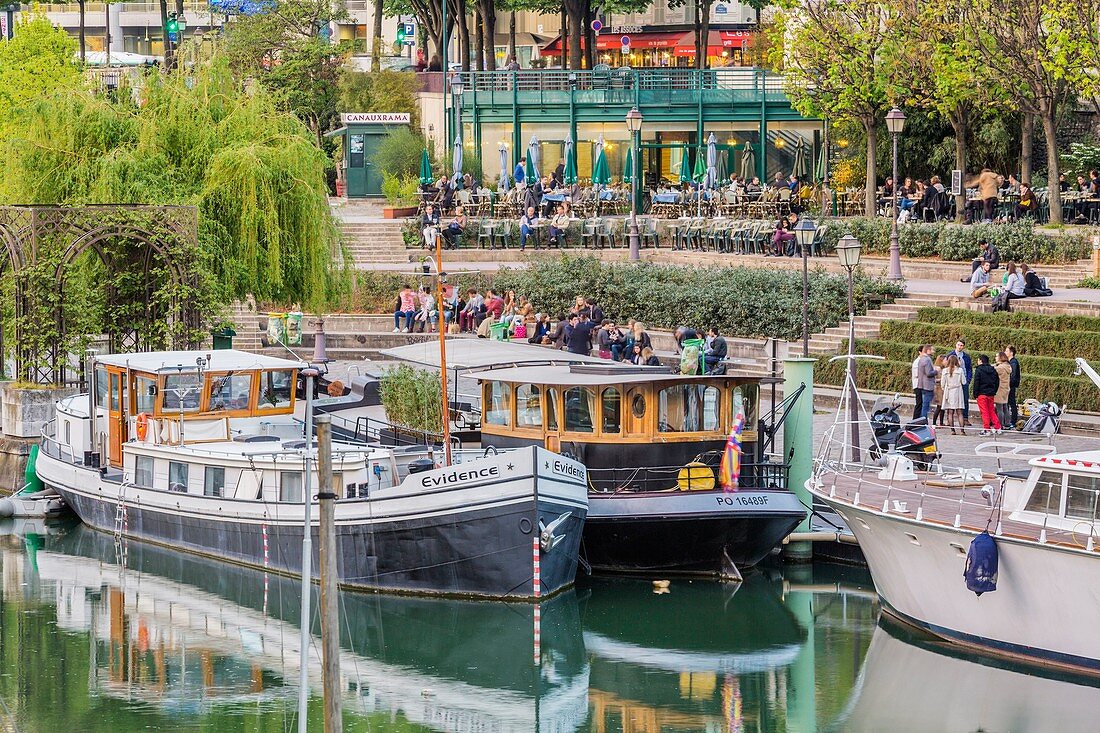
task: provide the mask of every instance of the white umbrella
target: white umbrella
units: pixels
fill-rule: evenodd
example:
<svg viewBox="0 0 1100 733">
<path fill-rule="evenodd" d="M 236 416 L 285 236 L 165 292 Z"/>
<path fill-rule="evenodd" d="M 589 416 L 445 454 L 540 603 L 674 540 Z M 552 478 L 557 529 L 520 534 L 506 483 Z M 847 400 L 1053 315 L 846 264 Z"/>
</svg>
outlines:
<svg viewBox="0 0 1100 733">
<path fill-rule="evenodd" d="M 452 182 L 457 187 L 462 178 L 463 150 L 461 138 L 456 137 L 454 141 L 452 161 L 453 165 L 453 177 Z"/>
<path fill-rule="evenodd" d="M 716 187 L 717 183 L 717 141 L 715 136 L 712 132 L 708 137 L 706 154 L 707 174 L 704 183 L 706 189 L 712 189 Z"/>
<path fill-rule="evenodd" d="M 499 147 L 501 171 L 498 186 L 499 192 L 503 193 L 509 191 L 509 177 L 508 172 L 510 167 L 510 163 L 508 155 L 508 149 L 506 145 L 501 143 Z"/>
<path fill-rule="evenodd" d="M 540 179 L 539 168 L 541 167 L 539 142 L 537 136 L 533 135 L 529 144 L 529 155 L 534 169 L 532 172 L 532 180 L 528 183 L 532 185 Z"/>
</svg>

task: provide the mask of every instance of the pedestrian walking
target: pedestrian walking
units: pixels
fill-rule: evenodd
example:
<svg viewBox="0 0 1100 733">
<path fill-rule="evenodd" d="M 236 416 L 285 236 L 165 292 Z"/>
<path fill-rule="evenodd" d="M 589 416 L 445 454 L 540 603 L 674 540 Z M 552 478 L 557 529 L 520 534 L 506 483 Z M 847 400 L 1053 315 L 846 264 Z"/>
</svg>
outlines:
<svg viewBox="0 0 1100 733">
<path fill-rule="evenodd" d="M 979 365 L 974 370 L 973 388 L 980 413 L 982 422 L 982 430 L 980 435 L 987 436 L 1001 431 L 1001 425 L 995 412 L 995 398 L 1000 379 L 994 367 L 990 365 L 988 356 L 982 354 L 978 356 Z"/>
</svg>

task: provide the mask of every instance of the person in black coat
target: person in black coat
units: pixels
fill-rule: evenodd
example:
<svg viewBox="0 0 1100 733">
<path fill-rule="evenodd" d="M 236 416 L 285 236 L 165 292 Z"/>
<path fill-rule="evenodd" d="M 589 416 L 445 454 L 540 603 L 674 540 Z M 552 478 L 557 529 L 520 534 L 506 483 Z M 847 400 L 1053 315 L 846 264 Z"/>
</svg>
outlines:
<svg viewBox="0 0 1100 733">
<path fill-rule="evenodd" d="M 1011 368 L 1010 383 L 1010 388 L 1008 400 L 1008 405 L 1010 424 L 1007 428 L 1011 429 L 1017 424 L 1018 418 L 1017 390 L 1021 381 L 1021 372 L 1020 365 L 1016 356 L 1016 349 L 1014 345 L 1009 345 L 1005 347 L 1005 351 L 1009 358 L 1009 364 Z"/>
<path fill-rule="evenodd" d="M 988 435 L 992 432 L 1000 434 L 1001 426 L 995 411 L 994 398 L 999 386 L 1000 378 L 994 367 L 990 365 L 988 356 L 983 354 L 978 356 L 979 365 L 974 369 L 973 384 L 973 391 L 981 414 L 983 429 L 980 435 Z"/>
</svg>

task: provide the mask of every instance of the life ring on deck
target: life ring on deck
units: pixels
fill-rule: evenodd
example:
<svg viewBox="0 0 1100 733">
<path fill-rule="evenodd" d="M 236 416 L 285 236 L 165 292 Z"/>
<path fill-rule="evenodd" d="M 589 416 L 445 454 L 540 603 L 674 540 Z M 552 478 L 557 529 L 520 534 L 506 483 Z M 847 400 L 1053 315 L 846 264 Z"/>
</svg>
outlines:
<svg viewBox="0 0 1100 733">
<path fill-rule="evenodd" d="M 144 442 L 146 439 L 148 434 L 150 419 L 150 415 L 147 413 L 140 413 L 136 419 L 136 435 L 138 440 Z"/>
</svg>

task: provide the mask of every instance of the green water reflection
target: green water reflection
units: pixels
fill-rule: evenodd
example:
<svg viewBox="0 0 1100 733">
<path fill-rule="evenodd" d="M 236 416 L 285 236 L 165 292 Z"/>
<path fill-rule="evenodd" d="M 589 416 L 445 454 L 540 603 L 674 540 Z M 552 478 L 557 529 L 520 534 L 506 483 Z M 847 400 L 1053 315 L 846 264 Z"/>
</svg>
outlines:
<svg viewBox="0 0 1100 733">
<path fill-rule="evenodd" d="M 655 594 L 647 581 L 593 579 L 535 609 L 529 606 L 344 594 L 342 601 L 345 730 L 378 732 L 431 731 L 523 733 L 713 733 L 838 730 L 954 730 L 954 718 L 907 728 L 919 708 L 943 708 L 934 698 L 908 697 L 912 712 L 892 698 L 901 684 L 948 697 L 959 690 L 941 672 L 966 676 L 975 695 L 992 687 L 1011 689 L 1015 721 L 1028 720 L 1029 688 L 1060 700 L 1060 723 L 1073 724 L 1073 711 L 1096 710 L 1096 689 L 1069 681 L 1038 679 L 956 657 L 893 636 L 880 627 L 868 576 L 858 571 L 822 566 L 760 572 L 740 587 L 676 580 L 667 594 Z M 155 730 L 272 732 L 294 730 L 298 668 L 298 587 L 293 581 L 133 542 L 117 547 L 113 539 L 78 526 L 50 528 L 0 522 L 0 700 L 0 729 L 34 733 Z M 956 705 L 958 730 L 975 730 L 981 708 Z M 308 677 L 315 693 L 321 688 L 315 643 Z M 309 728 L 321 731 L 320 702 L 314 697 Z M 1053 728 L 1006 724 L 989 730 L 1049 730 Z"/>
</svg>

